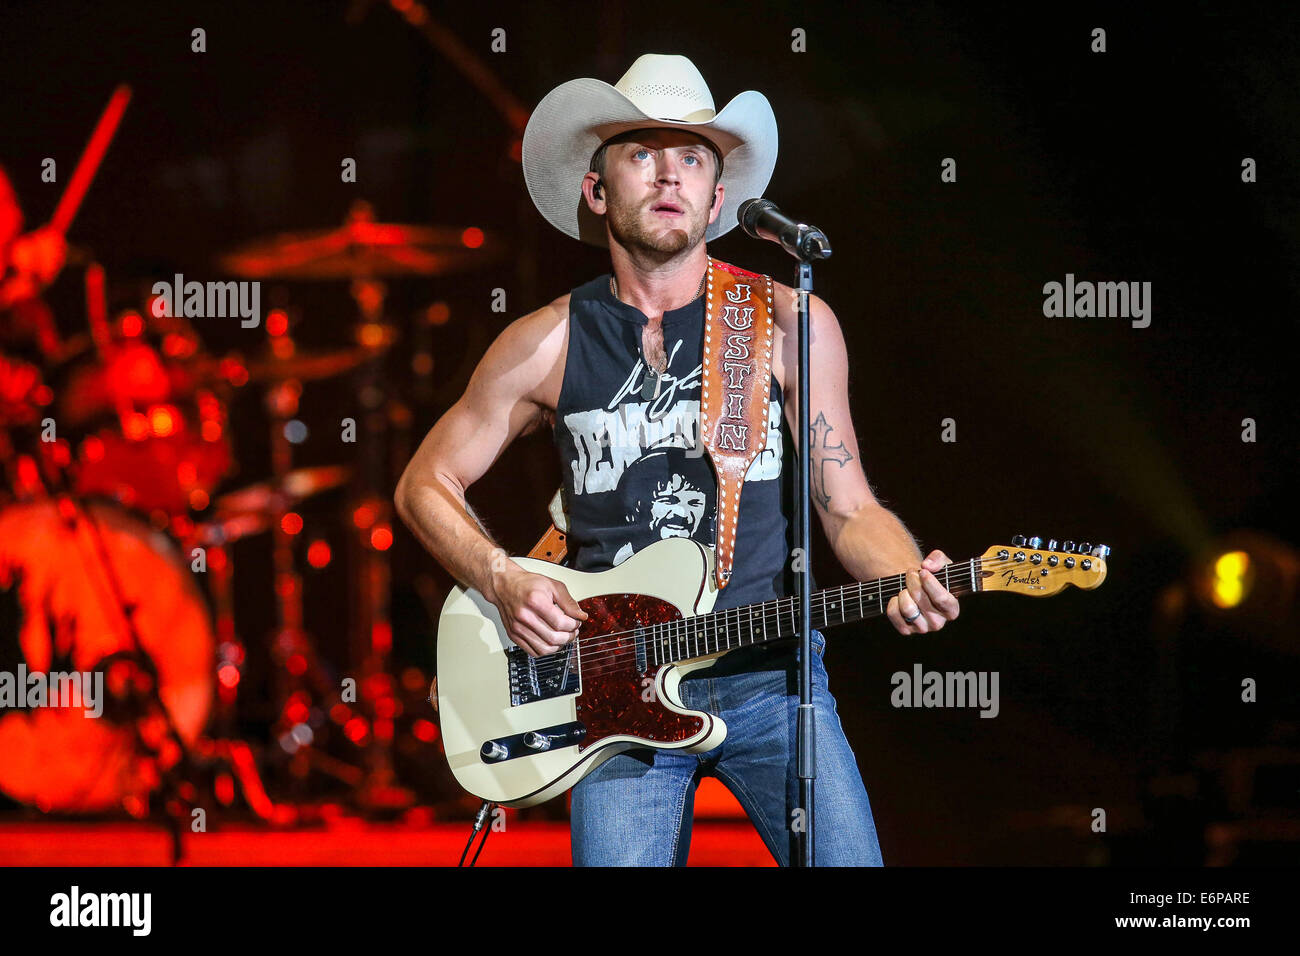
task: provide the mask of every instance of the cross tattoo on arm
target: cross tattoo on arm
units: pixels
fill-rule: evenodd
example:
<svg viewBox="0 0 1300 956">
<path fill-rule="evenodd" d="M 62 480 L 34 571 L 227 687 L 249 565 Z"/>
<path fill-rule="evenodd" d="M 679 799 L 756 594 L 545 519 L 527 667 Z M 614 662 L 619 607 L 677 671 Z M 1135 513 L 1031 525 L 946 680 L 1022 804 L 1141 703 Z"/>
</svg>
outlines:
<svg viewBox="0 0 1300 956">
<path fill-rule="evenodd" d="M 832 427 L 826 420 L 824 413 L 819 412 L 816 419 L 810 426 L 811 434 L 810 453 L 812 493 L 817 503 L 825 510 L 829 510 L 830 496 L 826 493 L 823 469 L 826 463 L 833 462 L 842 467 L 854 458 L 841 441 L 831 446 L 829 439 Z"/>
</svg>

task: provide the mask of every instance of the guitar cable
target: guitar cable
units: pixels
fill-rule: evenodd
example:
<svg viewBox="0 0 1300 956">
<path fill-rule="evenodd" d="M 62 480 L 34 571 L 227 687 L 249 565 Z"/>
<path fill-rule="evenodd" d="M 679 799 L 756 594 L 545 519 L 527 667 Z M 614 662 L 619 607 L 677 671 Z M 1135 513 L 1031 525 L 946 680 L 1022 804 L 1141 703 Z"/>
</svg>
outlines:
<svg viewBox="0 0 1300 956">
<path fill-rule="evenodd" d="M 471 868 L 475 865 L 492 828 L 483 829 L 485 824 L 495 804 L 489 801 L 484 801 L 475 818 L 471 834 L 460 859 L 457 867 L 463 867 L 470 847 L 482 829 L 483 835 L 469 865 Z"/>
</svg>

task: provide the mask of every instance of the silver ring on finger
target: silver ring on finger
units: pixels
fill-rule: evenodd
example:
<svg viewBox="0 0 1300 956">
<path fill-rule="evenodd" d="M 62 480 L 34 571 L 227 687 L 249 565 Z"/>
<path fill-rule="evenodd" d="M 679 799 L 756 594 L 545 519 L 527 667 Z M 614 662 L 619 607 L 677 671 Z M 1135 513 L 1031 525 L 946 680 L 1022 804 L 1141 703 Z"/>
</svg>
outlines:
<svg viewBox="0 0 1300 956">
<path fill-rule="evenodd" d="M 917 620 L 921 615 L 922 611 L 918 608 L 916 612 L 913 616 L 909 617 L 904 617 L 904 621 L 909 624 L 910 624 Z"/>
</svg>

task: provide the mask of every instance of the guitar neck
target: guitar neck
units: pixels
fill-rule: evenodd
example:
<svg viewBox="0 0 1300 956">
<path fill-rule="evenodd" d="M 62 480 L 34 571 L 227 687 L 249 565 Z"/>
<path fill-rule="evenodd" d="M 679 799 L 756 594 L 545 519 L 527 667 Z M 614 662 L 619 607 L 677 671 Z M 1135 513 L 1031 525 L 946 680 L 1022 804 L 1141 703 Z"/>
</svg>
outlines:
<svg viewBox="0 0 1300 956">
<path fill-rule="evenodd" d="M 734 649 L 773 642 L 798 636 L 799 599 L 787 597 L 656 625 L 649 629 L 660 663 L 667 663 Z M 891 598 L 906 589 L 905 574 L 900 573 L 868 581 L 821 589 L 813 592 L 810 600 L 811 626 L 820 629 L 883 616 Z M 953 595 L 981 591 L 983 558 L 978 557 L 945 566 L 936 576 Z"/>
</svg>

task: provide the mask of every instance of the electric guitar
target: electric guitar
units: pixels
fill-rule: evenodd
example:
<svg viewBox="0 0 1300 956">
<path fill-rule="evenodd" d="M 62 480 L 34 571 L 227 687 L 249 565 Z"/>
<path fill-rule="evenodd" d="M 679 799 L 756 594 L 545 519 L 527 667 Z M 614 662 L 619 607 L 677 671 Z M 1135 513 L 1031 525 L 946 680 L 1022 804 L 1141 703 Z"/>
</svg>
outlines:
<svg viewBox="0 0 1300 956">
<path fill-rule="evenodd" d="M 684 707 L 677 688 L 684 674 L 710 666 L 731 649 L 798 637 L 798 599 L 784 598 L 715 612 L 714 550 L 687 538 L 668 538 L 645 547 L 617 567 L 598 573 L 581 572 L 534 558 L 513 558 L 521 567 L 562 582 L 588 616 L 574 641 L 550 655 L 533 658 L 507 638 L 497 608 L 475 590 L 456 586 L 446 600 L 439 621 L 436 696 L 445 753 L 458 784 L 479 798 L 509 807 L 528 807 L 558 796 L 610 757 L 636 747 L 699 753 L 722 743 L 728 728 L 718 716 Z M 1092 590 L 1105 580 L 1107 547 L 1067 542 L 1062 550 L 1037 548 L 1041 539 L 1016 536 L 1011 545 L 990 547 L 982 556 L 948 565 L 936 575 L 951 593 L 1007 592 L 1044 598 L 1070 585 Z M 883 615 L 891 597 L 906 589 L 903 574 L 818 590 L 811 595 L 812 627 L 821 629 Z"/>
</svg>

